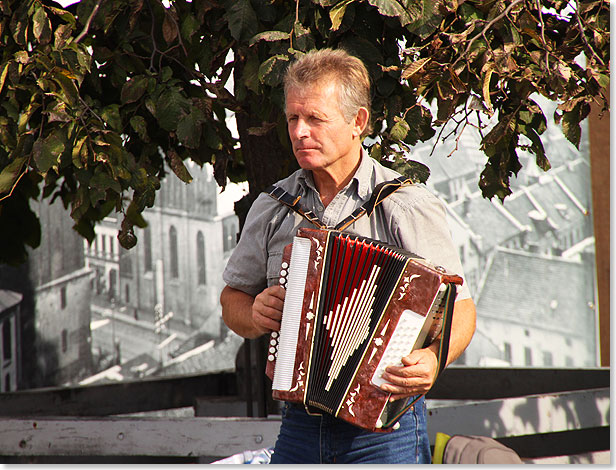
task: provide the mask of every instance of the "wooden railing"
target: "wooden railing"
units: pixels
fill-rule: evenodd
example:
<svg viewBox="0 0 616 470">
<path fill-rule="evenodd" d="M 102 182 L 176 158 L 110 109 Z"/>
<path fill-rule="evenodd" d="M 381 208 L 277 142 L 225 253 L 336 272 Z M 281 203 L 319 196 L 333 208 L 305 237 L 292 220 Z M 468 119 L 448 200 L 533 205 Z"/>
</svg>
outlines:
<svg viewBox="0 0 616 470">
<path fill-rule="evenodd" d="M 257 449 L 273 445 L 280 422 L 279 414 L 266 417 L 246 417 L 246 401 L 238 389 L 234 374 L 223 373 L 164 379 L 148 379 L 130 383 L 31 390 L 0 395 L 0 457 L 1 462 L 81 462 L 98 463 L 108 461 L 132 462 L 189 461 L 207 462 L 250 449 Z M 489 435 L 516 450 L 523 458 L 534 459 L 557 456 L 572 456 L 573 461 L 592 460 L 598 455 L 609 458 L 610 441 L 609 400 L 610 369 L 474 369 L 453 367 L 444 371 L 429 395 L 429 432 L 433 443 L 434 433 Z M 176 410 L 188 407 L 188 416 L 173 417 L 148 413 L 163 410 Z"/>
</svg>

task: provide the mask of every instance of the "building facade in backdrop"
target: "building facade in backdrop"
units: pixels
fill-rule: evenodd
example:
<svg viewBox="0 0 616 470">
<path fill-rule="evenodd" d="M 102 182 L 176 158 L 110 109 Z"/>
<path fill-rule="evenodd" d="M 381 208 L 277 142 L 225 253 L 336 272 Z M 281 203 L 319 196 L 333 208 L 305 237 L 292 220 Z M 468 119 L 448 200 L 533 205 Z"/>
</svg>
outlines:
<svg viewBox="0 0 616 470">
<path fill-rule="evenodd" d="M 428 165 L 432 173 L 427 184 L 445 203 L 450 226 L 477 309 L 477 329 L 471 344 L 455 364 L 473 366 L 553 367 L 591 367 L 599 364 L 598 318 L 589 152 L 587 141 L 583 142 L 579 151 L 567 141 L 559 128 L 552 123 L 542 138 L 552 169 L 545 173 L 534 165 L 534 156 L 519 152 L 524 167 L 511 182 L 513 193 L 503 201 L 484 199 L 477 186 L 477 177 L 483 169 L 486 157 L 479 151 L 480 143 L 478 136 L 464 133 L 458 144 L 458 151 L 451 157 L 447 157 L 450 150 L 431 143 L 419 147 L 409 156 Z"/>
<path fill-rule="evenodd" d="M 58 199 L 54 204 L 42 203 L 35 208 L 42 222 L 41 246 L 32 252 L 28 265 L 15 271 L 0 266 L 0 392 L 27 387 L 110 381 L 233 370 L 242 339 L 228 330 L 221 320 L 219 296 L 223 286 L 222 271 L 236 241 L 239 224 L 232 205 L 246 193 L 246 188 L 230 184 L 223 193 L 214 180 L 210 165 L 188 167 L 194 181 L 188 185 L 171 175 L 163 181 L 154 206 L 143 213 L 148 227 L 135 230 L 139 241 L 132 250 L 121 249 L 117 239 L 120 219 L 109 216 L 96 227 L 96 239 L 89 245 L 72 229 L 73 221 Z M 477 308 L 477 329 L 471 345 L 455 364 L 473 366 L 554 367 L 591 367 L 598 364 L 597 310 L 589 155 L 586 143 L 579 151 L 566 141 L 559 128 L 551 124 L 542 138 L 552 169 L 546 173 L 536 168 L 532 156 L 519 152 L 525 168 L 512 181 L 513 194 L 503 202 L 483 199 L 476 182 L 485 162 L 478 137 L 464 132 L 457 143 L 458 150 L 449 158 L 450 148 L 434 142 L 418 145 L 408 156 L 424 163 L 432 170 L 427 185 L 444 202 L 448 219 Z"/>
</svg>

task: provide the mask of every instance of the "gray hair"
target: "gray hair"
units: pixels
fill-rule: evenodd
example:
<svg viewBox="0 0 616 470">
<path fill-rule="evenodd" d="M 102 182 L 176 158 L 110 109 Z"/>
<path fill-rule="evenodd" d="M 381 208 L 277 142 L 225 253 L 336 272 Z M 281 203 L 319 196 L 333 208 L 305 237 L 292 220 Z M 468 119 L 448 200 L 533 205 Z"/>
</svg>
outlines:
<svg viewBox="0 0 616 470">
<path fill-rule="evenodd" d="M 333 80 L 337 83 L 340 111 L 348 123 L 354 118 L 361 107 L 367 108 L 369 115 L 368 123 L 362 134 L 362 138 L 372 133 L 370 97 L 370 78 L 364 63 L 358 58 L 341 49 L 327 49 L 313 50 L 300 57 L 288 67 L 284 80 L 284 86 L 285 98 L 291 88 L 300 90 L 325 80 Z"/>
</svg>

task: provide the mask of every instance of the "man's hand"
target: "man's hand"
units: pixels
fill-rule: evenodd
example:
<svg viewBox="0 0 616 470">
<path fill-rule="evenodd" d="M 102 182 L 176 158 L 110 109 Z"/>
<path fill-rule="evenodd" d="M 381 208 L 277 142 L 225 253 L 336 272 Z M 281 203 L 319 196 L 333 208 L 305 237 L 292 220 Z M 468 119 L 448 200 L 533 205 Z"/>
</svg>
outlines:
<svg viewBox="0 0 616 470">
<path fill-rule="evenodd" d="M 438 360 L 437 356 L 433 350 L 429 348 L 414 350 L 408 355 L 402 358 L 402 366 L 389 366 L 381 376 L 390 383 L 381 384 L 381 389 L 392 394 L 390 400 L 394 400 L 427 393 L 430 389 L 435 381 L 438 364 Z"/>
<path fill-rule="evenodd" d="M 252 305 L 252 319 L 257 329 L 263 334 L 273 331 L 279 331 L 285 295 L 285 289 L 278 285 L 267 288 L 256 296 Z"/>
</svg>

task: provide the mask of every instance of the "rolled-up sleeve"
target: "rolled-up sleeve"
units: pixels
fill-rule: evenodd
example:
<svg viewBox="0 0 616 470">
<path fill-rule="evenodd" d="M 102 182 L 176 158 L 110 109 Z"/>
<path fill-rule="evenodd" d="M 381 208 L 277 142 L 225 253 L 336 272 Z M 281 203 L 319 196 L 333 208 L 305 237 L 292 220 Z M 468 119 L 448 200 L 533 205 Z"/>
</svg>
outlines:
<svg viewBox="0 0 616 470">
<path fill-rule="evenodd" d="M 267 271 L 268 253 L 267 246 L 268 232 L 280 209 L 280 205 L 276 203 L 263 193 L 257 199 L 250 208 L 238 243 L 230 256 L 223 273 L 223 280 L 228 286 L 242 291 L 250 295 L 255 296 L 267 287 Z"/>
</svg>

